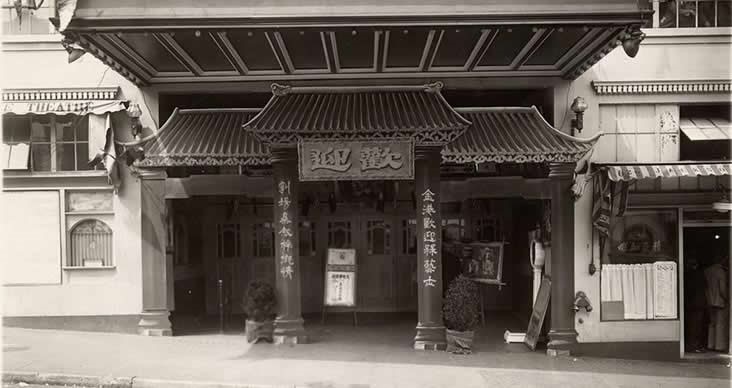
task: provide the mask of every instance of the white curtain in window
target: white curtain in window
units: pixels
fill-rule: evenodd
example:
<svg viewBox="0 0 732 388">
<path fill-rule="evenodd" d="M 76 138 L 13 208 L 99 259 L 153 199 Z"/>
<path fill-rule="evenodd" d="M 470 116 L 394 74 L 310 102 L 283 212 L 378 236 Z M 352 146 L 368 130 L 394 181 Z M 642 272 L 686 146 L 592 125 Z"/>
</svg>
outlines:
<svg viewBox="0 0 732 388">
<path fill-rule="evenodd" d="M 601 300 L 609 302 L 612 301 L 623 301 L 621 269 L 619 265 L 606 264 L 602 266 L 601 285 L 602 288 L 601 293 Z"/>
<path fill-rule="evenodd" d="M 655 296 L 654 279 L 654 264 L 644 264 L 645 273 L 646 293 L 646 319 L 654 319 L 654 300 Z"/>
</svg>

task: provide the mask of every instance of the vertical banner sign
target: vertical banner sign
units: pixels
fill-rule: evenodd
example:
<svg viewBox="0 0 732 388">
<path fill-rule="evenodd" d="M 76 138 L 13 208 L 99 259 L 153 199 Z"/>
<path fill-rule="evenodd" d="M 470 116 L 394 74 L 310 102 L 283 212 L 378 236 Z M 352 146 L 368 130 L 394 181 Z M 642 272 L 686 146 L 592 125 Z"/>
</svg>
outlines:
<svg viewBox="0 0 732 388">
<path fill-rule="evenodd" d="M 301 181 L 342 180 L 410 180 L 414 178 L 414 142 L 410 140 L 372 141 L 342 141 L 323 140 L 319 141 L 304 141 L 299 143 L 299 177 Z"/>
<path fill-rule="evenodd" d="M 435 195 L 431 190 L 428 189 L 421 194 L 422 198 L 422 209 L 424 233 L 423 237 L 424 249 L 424 260 L 423 265 L 427 278 L 423 280 L 424 287 L 436 287 L 437 280 L 433 279 L 432 274 L 436 272 L 437 267 L 435 258 L 437 254 L 437 227 L 433 217 L 436 212 L 434 207 Z"/>
<path fill-rule="evenodd" d="M 280 237 L 280 253 L 279 262 L 280 274 L 284 279 L 293 280 L 294 263 L 292 253 L 293 244 L 292 239 L 292 221 L 289 215 L 291 203 L 291 184 L 290 180 L 279 180 L 277 187 L 279 197 L 277 205 L 280 210 L 281 215 L 278 221 L 278 225 L 277 232 Z"/>
<path fill-rule="evenodd" d="M 327 306 L 346 306 L 351 307 L 355 306 L 356 274 L 356 262 L 355 249 L 334 249 L 330 248 L 328 252 L 325 277 L 325 287 L 324 304 Z"/>
</svg>

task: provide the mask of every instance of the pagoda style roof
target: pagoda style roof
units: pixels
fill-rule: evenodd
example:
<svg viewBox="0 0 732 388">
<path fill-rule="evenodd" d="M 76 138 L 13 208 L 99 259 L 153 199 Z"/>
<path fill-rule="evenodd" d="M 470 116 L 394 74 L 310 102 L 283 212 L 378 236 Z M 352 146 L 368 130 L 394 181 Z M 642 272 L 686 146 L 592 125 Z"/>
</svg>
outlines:
<svg viewBox="0 0 732 388">
<path fill-rule="evenodd" d="M 155 135 L 143 140 L 140 144 L 145 150 L 145 158 L 135 164 L 141 167 L 204 166 L 268 165 L 270 156 L 269 148 L 261 143 L 254 136 L 241 129 L 243 125 L 256 115 L 259 109 L 180 109 L 176 108 L 170 117 Z"/>
<path fill-rule="evenodd" d="M 550 125 L 543 117 L 535 106 L 529 107 L 495 107 L 473 108 L 455 108 L 458 112 L 472 122 L 472 126 L 459 138 L 442 149 L 442 158 L 444 163 L 482 163 L 486 162 L 507 163 L 578 162 L 590 150 L 602 134 L 586 139 L 569 136 Z"/>
<path fill-rule="evenodd" d="M 388 139 L 405 138 L 404 134 L 418 134 L 422 131 L 436 132 L 441 141 L 454 136 L 460 137 L 442 147 L 442 162 L 451 164 L 482 163 L 486 162 L 511 163 L 577 162 L 591 150 L 601 134 L 588 139 L 572 137 L 556 129 L 547 123 L 535 107 L 445 108 L 434 101 L 444 101 L 432 94 L 432 99 L 417 97 L 426 92 L 411 91 L 404 96 L 405 92 L 391 91 L 381 95 L 380 99 L 391 99 L 393 105 L 404 107 L 400 112 L 389 111 L 390 117 L 376 116 L 370 109 L 383 106 L 378 98 L 368 99 L 358 93 L 324 93 L 319 100 L 309 101 L 313 94 L 292 94 L 288 97 L 303 97 L 277 102 L 277 109 L 264 116 L 265 110 L 255 109 L 176 109 L 157 134 L 139 142 L 145 151 L 145 159 L 135 162 L 140 167 L 207 166 L 254 166 L 270 164 L 270 148 L 255 136 L 264 128 L 267 139 L 279 141 L 295 141 L 299 138 L 339 138 Z M 295 108 L 307 100 L 310 111 Z M 355 106 L 362 107 L 357 114 L 345 114 Z M 342 100 L 346 96 L 350 96 L 351 105 Z M 472 122 L 466 130 L 460 129 Z"/>
<path fill-rule="evenodd" d="M 427 85 L 357 87 L 295 87 L 273 84 L 273 96 L 260 113 L 244 125 L 245 129 L 267 145 L 294 145 L 300 140 L 319 140 L 330 139 L 353 140 L 378 139 L 383 140 L 413 138 L 417 145 L 443 145 L 452 141 L 463 133 L 470 123 L 450 106 L 441 94 L 442 83 L 438 82 Z"/>
</svg>

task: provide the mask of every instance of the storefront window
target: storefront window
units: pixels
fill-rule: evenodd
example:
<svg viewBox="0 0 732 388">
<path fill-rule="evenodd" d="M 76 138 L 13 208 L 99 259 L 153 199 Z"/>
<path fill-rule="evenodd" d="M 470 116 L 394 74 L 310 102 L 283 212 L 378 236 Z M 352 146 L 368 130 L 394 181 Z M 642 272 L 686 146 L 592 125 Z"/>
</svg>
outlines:
<svg viewBox="0 0 732 388">
<path fill-rule="evenodd" d="M 707 0 L 679 1 L 673 0 L 663 1 L 659 2 L 658 14 L 659 12 L 659 28 L 674 28 L 678 27 L 685 28 L 725 27 L 730 26 L 730 6 L 732 3 L 730 0 Z"/>
<path fill-rule="evenodd" d="M 31 171 L 46 172 L 91 170 L 87 163 L 89 159 L 88 130 L 88 116 L 68 115 L 64 116 L 46 115 L 31 115 L 27 116 L 3 116 L 3 143 L 8 144 L 30 144 L 30 163 L 28 167 Z"/>
<path fill-rule="evenodd" d="M 601 316 L 603 320 L 632 320 L 673 319 L 677 318 L 678 250 L 678 218 L 676 209 L 664 210 L 631 211 L 613 221 L 609 238 L 604 249 L 601 273 Z"/>
</svg>

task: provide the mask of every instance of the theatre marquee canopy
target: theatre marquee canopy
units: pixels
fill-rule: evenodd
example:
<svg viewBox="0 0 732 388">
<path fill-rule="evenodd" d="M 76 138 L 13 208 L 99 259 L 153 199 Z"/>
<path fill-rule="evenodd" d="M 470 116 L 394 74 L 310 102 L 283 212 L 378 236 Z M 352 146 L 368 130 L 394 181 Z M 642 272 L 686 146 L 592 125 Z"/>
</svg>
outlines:
<svg viewBox="0 0 732 388">
<path fill-rule="evenodd" d="M 209 81 L 213 82 L 382 78 L 515 77 L 542 77 L 574 79 L 617 46 L 629 30 L 643 25 L 650 17 L 649 2 L 642 0 L 460 0 L 394 0 L 386 2 L 371 0 L 293 0 L 251 1 L 222 0 L 202 2 L 163 0 L 152 2 L 109 0 L 81 0 L 59 6 L 59 18 L 53 19 L 65 36 L 139 85 Z"/>
</svg>

